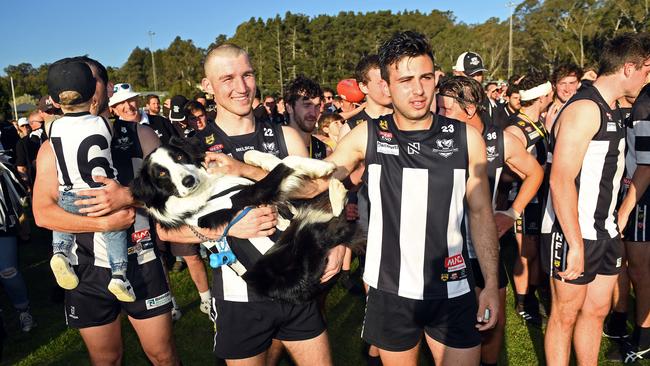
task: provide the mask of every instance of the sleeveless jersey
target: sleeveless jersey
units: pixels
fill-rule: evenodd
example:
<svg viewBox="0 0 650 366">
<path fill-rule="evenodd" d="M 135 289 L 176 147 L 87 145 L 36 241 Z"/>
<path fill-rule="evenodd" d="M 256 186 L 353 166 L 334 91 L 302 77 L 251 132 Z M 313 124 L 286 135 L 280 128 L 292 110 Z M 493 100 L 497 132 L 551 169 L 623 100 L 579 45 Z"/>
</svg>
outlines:
<svg viewBox="0 0 650 366">
<path fill-rule="evenodd" d="M 282 129 L 280 125 L 256 121 L 256 131 L 252 133 L 238 136 L 229 136 L 215 123 L 208 123 L 205 128 L 197 133 L 193 138 L 198 139 L 203 144 L 205 151 L 228 154 L 238 160 L 243 161 L 243 156 L 246 151 L 251 150 L 257 150 L 270 153 L 281 158 L 287 156 L 287 150 Z"/>
<path fill-rule="evenodd" d="M 502 129 L 494 125 L 485 125 L 483 133 L 483 138 L 486 145 L 487 167 L 487 173 L 492 205 L 494 211 L 496 208 L 496 201 L 497 189 L 503 168 L 505 163 L 504 133 Z M 470 258 L 477 258 L 471 240 L 469 220 L 466 214 L 465 223 L 466 241 L 468 246 L 468 250 Z"/>
<path fill-rule="evenodd" d="M 530 121 L 521 111 L 517 114 L 513 115 L 510 119 L 511 123 L 510 124 L 520 129 L 524 136 L 526 141 L 526 149 L 534 155 L 542 167 L 546 162 L 548 148 L 547 143 L 548 133 L 545 128 L 543 122 L 539 121 Z"/>
<path fill-rule="evenodd" d="M 618 230 L 614 211 L 624 169 L 625 129 L 620 111 L 611 109 L 595 87 L 588 85 L 581 88 L 565 105 L 563 109 L 559 112 L 558 117 L 563 113 L 564 108 L 574 102 L 580 100 L 592 100 L 600 110 L 599 128 L 589 143 L 580 172 L 574 181 L 578 192 L 578 219 L 583 239 L 588 240 L 600 240 L 618 237 Z M 560 223 L 556 218 L 551 198 L 549 192 L 542 224 L 542 234 L 561 233 Z M 550 151 L 548 155 L 547 174 L 549 174 L 552 162 L 555 139 L 551 133 L 550 140 Z"/>
<path fill-rule="evenodd" d="M 322 160 L 327 157 L 327 145 L 323 142 L 317 138 L 312 135 L 310 138 L 310 146 L 308 147 L 309 153 L 309 157 L 315 159 Z"/>
<path fill-rule="evenodd" d="M 346 120 L 346 122 L 349 126 L 351 130 L 361 123 L 373 120 L 366 112 L 365 109 L 360 112 Z"/>
<path fill-rule="evenodd" d="M 238 160 L 243 161 L 244 151 L 255 150 L 274 154 L 280 158 L 285 158 L 288 154 L 281 126 L 271 124 L 267 122 L 257 122 L 255 132 L 249 134 L 237 136 L 228 136 L 215 124 L 210 124 L 211 129 L 206 128 L 196 137 L 201 138 L 208 151 L 220 152 L 228 154 Z M 215 298 L 229 301 L 244 302 L 268 301 L 268 298 L 256 293 L 251 287 L 228 266 L 223 266 L 213 270 L 212 283 L 212 294 Z M 277 231 L 270 237 L 247 239 L 242 239 L 231 237 L 227 237 L 228 242 L 231 247 L 238 246 L 245 248 L 249 251 L 258 251 L 251 257 L 260 256 L 270 249 L 281 232 Z"/>
<path fill-rule="evenodd" d="M 113 164 L 119 173 L 118 178 L 121 185 L 128 185 L 140 169 L 144 156 L 140 144 L 137 131 L 138 124 L 133 122 L 125 122 L 118 119 L 114 125 L 114 135 L 111 145 Z M 150 262 L 158 258 L 153 239 L 153 226 L 145 210 L 139 207 L 136 211 L 135 223 L 127 231 L 127 249 L 129 262 L 135 261 L 139 265 Z M 73 265 L 86 265 L 91 264 L 99 267 L 110 268 L 104 235 L 95 235 L 95 233 L 81 233 L 76 235 L 76 239 L 73 246 L 70 260 Z"/>
<path fill-rule="evenodd" d="M 51 123 L 49 135 L 52 147 L 56 157 L 57 169 L 60 191 L 67 191 L 101 187 L 101 184 L 94 181 L 92 175 L 111 178 L 115 178 L 117 174 L 113 166 L 111 159 L 110 143 L 112 138 L 110 128 L 107 121 L 102 117 L 92 115 L 88 112 L 69 113 Z"/>
<path fill-rule="evenodd" d="M 368 135 L 364 179 L 367 183 L 370 210 L 364 282 L 376 289 L 411 299 L 441 299 L 457 297 L 469 292 L 473 287 L 471 269 L 465 244 L 463 225 L 466 201 L 466 184 L 468 177 L 468 160 L 466 124 L 434 114 L 432 126 L 427 130 L 417 131 L 400 131 L 390 114 L 368 122 Z"/>
</svg>

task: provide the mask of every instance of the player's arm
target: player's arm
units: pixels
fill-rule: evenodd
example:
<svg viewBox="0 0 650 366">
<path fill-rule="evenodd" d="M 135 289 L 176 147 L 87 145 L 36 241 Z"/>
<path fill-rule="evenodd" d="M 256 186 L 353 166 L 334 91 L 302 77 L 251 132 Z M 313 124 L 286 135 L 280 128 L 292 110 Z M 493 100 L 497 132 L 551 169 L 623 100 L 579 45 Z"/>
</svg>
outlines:
<svg viewBox="0 0 650 366">
<path fill-rule="evenodd" d="M 508 229 L 512 227 L 515 218 L 520 216 L 524 209 L 534 197 L 542 183 L 544 175 L 544 171 L 537 161 L 525 148 L 521 141 L 510 133 L 504 131 L 504 137 L 505 163 L 512 171 L 517 173 L 522 180 L 522 183 L 517 196 L 511 206 L 512 215 L 508 216 L 498 212 L 495 215 L 499 237 L 503 235 Z"/>
<path fill-rule="evenodd" d="M 634 147 L 637 167 L 634 173 L 629 187 L 625 197 L 618 210 L 618 221 L 619 229 L 622 233 L 626 226 L 629 215 L 635 207 L 637 203 L 644 194 L 650 184 L 650 143 L 645 142 L 650 135 L 650 121 L 646 120 L 636 120 L 633 125 L 635 140 Z M 640 140 L 638 137 L 642 137 Z"/>
<path fill-rule="evenodd" d="M 498 243 L 496 227 L 492 210 L 487 173 L 487 163 L 485 143 L 478 131 L 471 126 L 467 126 L 467 140 L 469 161 L 467 187 L 467 200 L 469 208 L 469 217 L 471 237 L 478 257 L 481 270 L 485 280 L 485 287 L 479 298 L 479 311 L 476 318 L 483 325 L 477 325 L 480 330 L 492 328 L 496 323 L 499 305 L 498 294 Z M 486 308 L 490 309 L 491 315 L 489 319 L 483 319 Z"/>
<path fill-rule="evenodd" d="M 599 127 L 600 111 L 595 103 L 586 100 L 576 102 L 567 107 L 555 122 L 557 133 L 557 140 L 553 154 L 552 166 L 550 176 L 550 188 L 554 211 L 559 222 L 569 247 L 566 270 L 558 275 L 568 280 L 576 279 L 581 275 L 584 269 L 584 245 L 578 219 L 578 193 L 575 184 L 575 180 L 581 169 L 583 160 L 590 142 Z"/>
<path fill-rule="evenodd" d="M 37 173 L 34 185 L 33 204 L 33 212 L 36 225 L 55 231 L 76 233 L 83 232 L 96 232 L 115 231 L 128 228 L 134 222 L 134 209 L 122 209 L 103 217 L 90 217 L 77 215 L 67 212 L 58 206 L 58 184 L 56 164 L 54 153 L 48 140 L 41 145 L 36 161 Z"/>
</svg>

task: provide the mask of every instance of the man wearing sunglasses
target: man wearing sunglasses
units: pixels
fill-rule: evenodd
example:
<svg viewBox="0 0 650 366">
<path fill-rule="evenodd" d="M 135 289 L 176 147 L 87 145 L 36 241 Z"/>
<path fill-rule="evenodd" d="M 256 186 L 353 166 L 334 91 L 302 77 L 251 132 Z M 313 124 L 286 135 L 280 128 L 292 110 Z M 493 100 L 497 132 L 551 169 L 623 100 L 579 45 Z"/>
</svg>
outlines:
<svg viewBox="0 0 650 366">
<path fill-rule="evenodd" d="M 519 175 L 523 181 L 520 191 L 509 210 L 495 212 L 495 219 L 499 237 L 505 234 L 513 225 L 515 220 L 526 205 L 534 196 L 542 182 L 544 173 L 542 168 L 513 135 L 493 125 L 486 125 L 481 119 L 480 112 L 484 105 L 483 101 L 484 95 L 481 86 L 476 80 L 461 76 L 453 76 L 443 81 L 439 87 L 439 93 L 437 97 L 437 104 L 441 115 L 461 121 L 473 127 L 482 134 L 486 147 L 488 177 L 492 196 L 493 208 L 497 209 L 495 200 L 498 186 L 502 171 L 506 166 Z M 494 329 L 482 332 L 481 365 L 496 365 L 502 345 L 505 327 L 505 309 L 507 280 L 505 266 L 500 255 L 499 272 L 499 292 L 500 316 Z M 476 255 L 471 249 L 470 256 L 476 283 L 476 292 L 480 293 L 484 289 L 485 284 Z M 468 239 L 467 246 L 473 249 L 472 243 Z"/>
</svg>

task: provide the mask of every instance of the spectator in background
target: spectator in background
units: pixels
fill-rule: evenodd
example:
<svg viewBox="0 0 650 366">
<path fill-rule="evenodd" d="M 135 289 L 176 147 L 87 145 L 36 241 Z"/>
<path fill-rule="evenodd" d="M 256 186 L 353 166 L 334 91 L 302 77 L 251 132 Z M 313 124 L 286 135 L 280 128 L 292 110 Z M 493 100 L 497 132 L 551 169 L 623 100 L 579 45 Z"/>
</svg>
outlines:
<svg viewBox="0 0 650 366">
<path fill-rule="evenodd" d="M 507 88 L 506 93 L 506 102 L 503 106 L 503 113 L 509 118 L 514 115 L 518 113 L 518 112 L 521 107 L 521 99 L 518 86 L 512 85 Z"/>
<path fill-rule="evenodd" d="M 189 124 L 198 131 L 202 131 L 206 126 L 208 122 L 207 114 L 204 106 L 200 102 L 196 101 L 189 101 L 185 106 L 185 113 L 189 120 Z"/>
<path fill-rule="evenodd" d="M 21 130 L 21 136 L 23 136 L 18 142 L 15 149 L 16 159 L 16 169 L 21 183 L 31 192 L 36 174 L 35 164 L 36 156 L 41 145 L 40 140 L 30 138 L 31 129 L 30 125 L 39 125 L 43 121 L 40 113 L 36 111 L 29 115 L 29 120 L 25 118 L 19 119 L 19 127 Z"/>
<path fill-rule="evenodd" d="M 206 111 L 208 119 L 209 120 L 213 120 L 213 122 L 216 118 L 216 104 L 214 100 L 212 99 L 208 99 L 206 105 Z"/>
<path fill-rule="evenodd" d="M 31 132 L 31 128 L 27 118 L 25 117 L 20 117 L 17 122 L 16 127 L 18 134 L 21 139 L 27 137 Z"/>
<path fill-rule="evenodd" d="M 187 138 L 194 136 L 195 131 L 189 124 L 184 108 L 188 101 L 184 96 L 180 95 L 176 95 L 171 98 L 170 105 L 169 119 L 180 137 Z"/>
<path fill-rule="evenodd" d="M 260 89 L 256 87 L 255 94 L 253 101 L 253 112 L 255 119 L 261 122 L 266 122 L 270 120 L 266 109 L 261 102 L 261 94 Z"/>
<path fill-rule="evenodd" d="M 272 95 L 268 95 L 264 98 L 264 102 L 263 104 L 269 117 L 269 121 L 274 124 L 284 124 L 284 118 L 278 111 L 278 107 L 276 104 L 275 97 Z"/>
<path fill-rule="evenodd" d="M 323 88 L 323 99 L 324 103 L 323 104 L 322 113 L 327 114 L 331 113 L 335 113 L 337 108 L 333 103 L 335 94 L 334 90 L 328 87 L 324 87 L 326 88 Z"/>
<path fill-rule="evenodd" d="M 318 121 L 318 129 L 316 137 L 325 143 L 328 147 L 328 156 L 336 147 L 337 143 L 339 139 L 339 133 L 341 128 L 345 122 L 341 116 L 336 113 L 331 114 L 322 114 Z"/>
<path fill-rule="evenodd" d="M 159 115 L 161 109 L 160 106 L 160 101 L 158 96 L 154 94 L 151 94 L 146 96 L 147 105 L 149 113 L 146 114 L 148 125 L 152 128 L 159 138 L 162 144 L 167 144 L 172 137 L 179 136 L 178 132 L 173 126 L 171 122 L 166 118 Z"/>
<path fill-rule="evenodd" d="M 560 110 L 564 105 L 577 91 L 580 84 L 580 80 L 582 76 L 582 71 L 576 64 L 565 64 L 556 67 L 553 73 L 551 81 L 553 85 L 555 93 L 554 99 L 545 116 L 545 126 L 548 131 L 551 130 L 556 117 Z"/>
</svg>

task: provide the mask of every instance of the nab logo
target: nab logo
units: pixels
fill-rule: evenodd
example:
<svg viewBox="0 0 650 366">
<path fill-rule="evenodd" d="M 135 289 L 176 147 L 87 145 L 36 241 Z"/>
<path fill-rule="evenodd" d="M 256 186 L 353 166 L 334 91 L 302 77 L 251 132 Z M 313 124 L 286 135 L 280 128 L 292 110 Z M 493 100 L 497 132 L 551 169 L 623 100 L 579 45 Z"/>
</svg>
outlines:
<svg viewBox="0 0 650 366">
<path fill-rule="evenodd" d="M 418 142 L 410 142 L 412 143 L 408 143 L 407 150 L 408 154 L 411 155 L 419 155 L 420 153 L 420 143 Z"/>
</svg>

